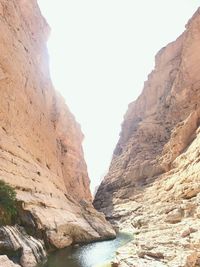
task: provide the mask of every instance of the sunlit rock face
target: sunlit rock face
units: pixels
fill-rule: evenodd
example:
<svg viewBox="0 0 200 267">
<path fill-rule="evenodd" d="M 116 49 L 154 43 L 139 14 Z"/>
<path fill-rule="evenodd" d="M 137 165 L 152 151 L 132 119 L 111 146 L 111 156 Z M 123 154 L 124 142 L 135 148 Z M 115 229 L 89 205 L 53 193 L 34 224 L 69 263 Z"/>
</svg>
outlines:
<svg viewBox="0 0 200 267">
<path fill-rule="evenodd" d="M 0 256 L 0 266 L 5 267 L 21 267 L 19 266 L 21 265 L 15 264 L 11 261 L 9 260 L 7 256 L 3 255 L 4 256 Z"/>
<path fill-rule="evenodd" d="M 199 266 L 199 256 L 200 248 L 199 244 L 200 232 L 199 212 L 200 190 L 200 77 L 200 8 L 186 26 L 185 32 L 175 41 L 160 50 L 155 59 L 155 68 L 145 81 L 143 92 L 136 101 L 130 104 L 123 123 L 119 141 L 115 149 L 109 172 L 98 189 L 94 203 L 95 207 L 104 212 L 111 221 L 123 228 L 129 227 L 139 233 L 130 246 L 130 252 L 126 248 L 122 262 L 126 262 L 130 266 Z M 131 254 L 137 257 L 131 264 Z M 153 264 L 149 258 L 155 259 Z"/>
<path fill-rule="evenodd" d="M 0 120 L 0 178 L 15 188 L 21 206 L 20 213 L 21 223 L 33 233 L 45 237 L 45 242 L 56 248 L 61 248 L 69 245 L 73 242 L 87 241 L 111 237 L 115 234 L 110 225 L 105 220 L 104 216 L 95 211 L 91 203 L 91 194 L 89 188 L 89 180 L 81 146 L 83 135 L 78 124 L 61 97 L 55 91 L 49 78 L 48 59 L 46 44 L 49 33 L 49 27 L 41 14 L 36 1 L 32 0 L 0 0 Z"/>
</svg>

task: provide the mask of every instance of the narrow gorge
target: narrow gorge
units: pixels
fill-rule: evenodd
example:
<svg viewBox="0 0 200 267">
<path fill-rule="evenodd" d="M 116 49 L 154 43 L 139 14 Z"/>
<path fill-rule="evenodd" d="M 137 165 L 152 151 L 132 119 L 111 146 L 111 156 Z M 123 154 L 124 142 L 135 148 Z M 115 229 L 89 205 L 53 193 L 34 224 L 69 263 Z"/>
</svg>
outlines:
<svg viewBox="0 0 200 267">
<path fill-rule="evenodd" d="M 184 32 L 176 40 L 160 50 L 155 58 L 155 68 L 149 75 L 142 92 L 136 101 L 130 103 L 123 122 L 119 140 L 116 146 L 108 173 L 101 183 L 93 201 L 90 189 L 90 183 L 82 146 L 83 136 L 80 126 L 66 104 L 64 99 L 54 88 L 50 77 L 47 45 L 50 29 L 38 6 L 37 0 L 0 0 L 0 161 L 0 267 L 32 267 L 45 266 L 62 267 L 67 252 L 67 264 L 72 258 L 72 251 L 80 250 L 84 254 L 89 254 L 93 260 L 104 260 L 100 253 L 101 246 L 107 253 L 105 260 L 118 248 L 114 262 L 101 266 L 124 267 L 200 267 L 200 100 L 200 7 L 187 24 Z M 50 253 L 54 265 L 41 265 Z M 96 262 L 89 265 L 83 261 L 83 265 L 73 265 L 69 266 L 94 267 L 103 262 Z M 57 266 L 57 257 L 53 258 L 55 251 L 60 255 L 59 263 L 63 261 L 62 265 Z M 113 240 L 118 232 L 117 238 L 106 248 L 106 240 Z M 105 241 L 97 243 L 93 241 Z"/>
<path fill-rule="evenodd" d="M 53 88 L 49 73 L 49 65 L 46 44 L 50 29 L 41 14 L 36 0 L 0 0 L 0 7 L 0 110 L 0 179 L 11 186 L 17 193 L 17 217 L 14 222 L 15 226 L 4 226 L 0 228 L 0 253 L 9 255 L 11 252 L 19 256 L 19 264 L 24 267 L 31 267 L 36 265 L 46 254 L 45 250 L 55 250 L 80 242 L 88 242 L 115 237 L 115 232 L 102 214 L 96 211 L 92 205 L 92 199 L 89 187 L 90 182 L 88 176 L 87 169 L 83 154 L 82 145 L 83 136 L 80 127 L 66 105 L 64 100 Z M 0 256 L 0 267 L 13 266 L 13 264 L 4 256 Z M 5 217 L 5 212 L 0 204 L 0 210 L 1 222 Z M 2 205 L 2 195 L 0 201 Z"/>
<path fill-rule="evenodd" d="M 200 144 L 200 8 L 186 25 L 185 32 L 176 40 L 160 50 L 155 59 L 155 68 L 148 77 L 142 93 L 137 100 L 130 104 L 123 123 L 119 141 L 115 149 L 109 171 L 100 186 L 95 197 L 94 206 L 99 210 L 105 213 L 106 217 L 116 228 L 134 231 L 135 235 L 134 240 L 126 246 L 118 251 L 115 263 L 123 267 L 131 266 L 136 267 L 189 267 L 200 266 Z"/>
</svg>

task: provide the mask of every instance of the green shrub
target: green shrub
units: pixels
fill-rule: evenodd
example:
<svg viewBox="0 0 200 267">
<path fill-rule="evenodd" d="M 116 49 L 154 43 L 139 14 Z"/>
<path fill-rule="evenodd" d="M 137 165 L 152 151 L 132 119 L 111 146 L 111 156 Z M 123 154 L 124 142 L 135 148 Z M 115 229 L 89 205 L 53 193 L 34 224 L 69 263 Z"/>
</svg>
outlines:
<svg viewBox="0 0 200 267">
<path fill-rule="evenodd" d="M 12 187 L 7 184 L 3 181 L 0 181 L 0 220 L 0 224 L 9 224 L 11 223 L 13 218 L 15 217 L 17 213 L 16 202 L 16 193 Z"/>
</svg>

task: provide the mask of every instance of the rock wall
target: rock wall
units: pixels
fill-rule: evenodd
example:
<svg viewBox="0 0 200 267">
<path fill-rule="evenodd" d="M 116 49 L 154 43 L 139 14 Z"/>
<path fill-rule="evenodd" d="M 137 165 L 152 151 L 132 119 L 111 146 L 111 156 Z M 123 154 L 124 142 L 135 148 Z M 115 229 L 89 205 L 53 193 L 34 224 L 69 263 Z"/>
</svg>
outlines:
<svg viewBox="0 0 200 267">
<path fill-rule="evenodd" d="M 24 151 L 30 153 L 30 157 L 36 161 L 39 165 L 44 166 L 64 181 L 70 194 L 81 200 L 82 198 L 91 200 L 89 188 L 89 180 L 86 167 L 83 156 L 81 144 L 83 138 L 79 126 L 68 109 L 61 97 L 56 94 L 49 78 L 48 61 L 48 57 L 46 49 L 46 39 L 44 39 L 49 30 L 47 25 L 42 17 L 35 1 L 1 1 L 1 33 L 0 48 L 2 52 L 0 57 L 0 68 L 1 76 L 0 80 L 1 92 L 1 102 L 0 115 L 1 127 L 6 134 L 9 142 L 9 135 L 16 140 L 16 146 L 15 150 L 23 148 Z"/>
<path fill-rule="evenodd" d="M 130 104 L 123 123 L 119 141 L 115 149 L 109 172 L 101 184 L 95 197 L 94 206 L 104 212 L 109 220 L 123 229 L 131 228 L 137 235 L 132 243 L 121 252 L 121 266 L 200 266 L 200 248 L 199 243 L 200 233 L 199 229 L 200 173 L 200 43 L 200 8 L 186 26 L 185 32 L 175 41 L 160 50 L 155 59 L 155 68 L 145 81 L 143 92 L 136 101 Z"/>
<path fill-rule="evenodd" d="M 73 242 L 88 241 L 114 236 L 115 234 L 111 227 L 105 220 L 104 216 L 93 209 L 91 202 L 91 194 L 89 188 L 89 180 L 81 144 L 83 135 L 78 124 L 61 97 L 55 92 L 50 79 L 46 43 L 49 33 L 49 27 L 40 12 L 36 0 L 0 0 L 0 120 L 0 178 L 15 188 L 17 193 L 17 198 L 20 204 L 20 223 L 34 234 L 44 238 L 46 243 L 57 248 L 65 247 Z"/>
</svg>

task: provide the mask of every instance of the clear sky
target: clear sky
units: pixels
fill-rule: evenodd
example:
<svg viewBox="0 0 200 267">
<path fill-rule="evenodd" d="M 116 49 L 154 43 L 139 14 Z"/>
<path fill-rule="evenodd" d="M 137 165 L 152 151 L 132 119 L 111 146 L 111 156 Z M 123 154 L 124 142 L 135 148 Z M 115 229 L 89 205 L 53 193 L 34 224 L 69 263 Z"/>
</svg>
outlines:
<svg viewBox="0 0 200 267">
<path fill-rule="evenodd" d="M 136 99 L 142 90 L 143 84 L 154 65 L 154 55 L 166 44 L 174 40 L 183 32 L 185 24 L 200 5 L 200 0 L 73 0 L 38 0 L 41 9 L 52 29 L 51 35 L 48 44 L 51 66 L 50 66 L 52 78 L 55 88 L 60 91 L 77 120 L 81 125 L 85 138 L 83 145 L 90 178 L 92 191 L 105 174 L 109 166 L 114 148 L 119 138 L 120 126 L 129 103 Z"/>
</svg>

